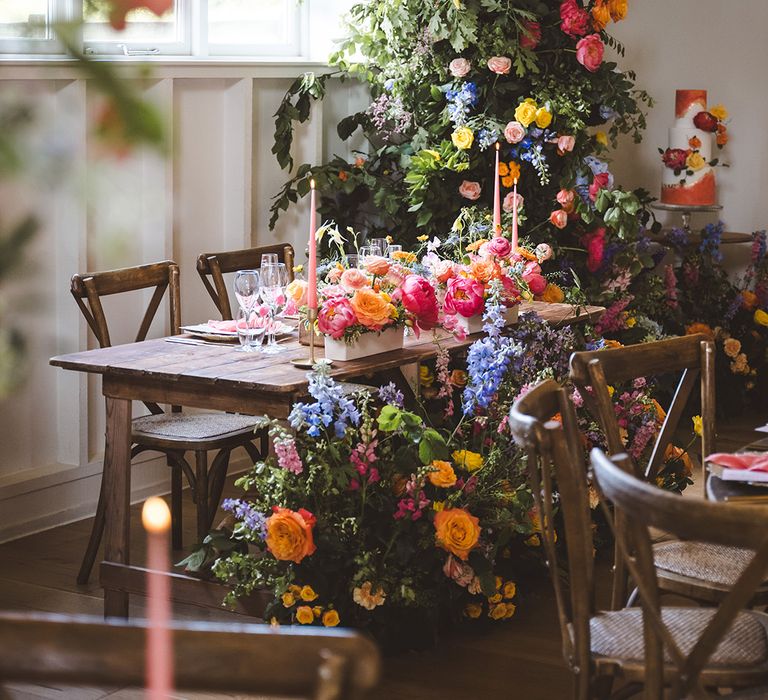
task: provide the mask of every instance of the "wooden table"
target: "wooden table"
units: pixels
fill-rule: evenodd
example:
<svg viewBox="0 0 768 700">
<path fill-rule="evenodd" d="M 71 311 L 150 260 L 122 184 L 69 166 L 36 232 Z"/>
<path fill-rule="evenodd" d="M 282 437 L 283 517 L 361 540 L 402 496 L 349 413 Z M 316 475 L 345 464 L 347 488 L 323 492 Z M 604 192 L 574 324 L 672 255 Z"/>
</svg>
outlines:
<svg viewBox="0 0 768 700">
<path fill-rule="evenodd" d="M 232 345 L 190 345 L 156 339 L 53 357 L 49 363 L 66 369 L 103 375 L 102 390 L 106 404 L 106 431 L 103 479 L 107 497 L 104 558 L 100 574 L 105 593 L 104 616 L 128 617 L 128 590 L 139 590 L 142 573 L 130 567 L 129 506 L 130 494 L 131 404 L 135 400 L 282 418 L 287 417 L 294 402 L 307 394 L 307 372 L 291 366 L 290 359 L 306 356 L 308 350 L 295 340 L 285 343 L 283 352 L 276 355 L 256 355 L 234 352 Z M 437 349 L 430 333 L 422 333 L 421 338 L 407 337 L 403 349 L 347 362 L 335 362 L 330 374 L 339 380 L 413 366 L 436 355 Z M 521 314 L 531 310 L 555 326 L 596 320 L 605 309 L 592 306 L 575 311 L 570 305 L 527 302 L 520 307 Z M 452 337 L 441 340 L 441 345 L 455 352 L 467 348 L 478 336 L 471 336 L 461 342 Z M 131 577 L 130 584 L 122 580 Z"/>
</svg>

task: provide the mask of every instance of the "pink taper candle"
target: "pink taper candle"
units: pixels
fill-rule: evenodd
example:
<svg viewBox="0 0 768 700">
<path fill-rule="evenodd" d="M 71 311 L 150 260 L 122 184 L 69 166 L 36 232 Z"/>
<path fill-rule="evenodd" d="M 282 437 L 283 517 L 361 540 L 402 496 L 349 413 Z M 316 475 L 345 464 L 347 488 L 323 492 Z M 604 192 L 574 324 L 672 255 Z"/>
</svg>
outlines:
<svg viewBox="0 0 768 700">
<path fill-rule="evenodd" d="M 173 659 L 171 631 L 169 627 L 171 614 L 170 597 L 170 578 L 165 574 L 169 571 L 168 534 L 171 521 L 170 512 L 164 500 L 153 496 L 145 502 L 142 512 L 142 521 L 148 537 L 147 542 L 147 590 L 148 622 L 146 653 L 146 677 L 147 699 L 152 700 L 168 700 L 173 688 Z"/>
<path fill-rule="evenodd" d="M 316 197 L 315 182 L 313 178 L 310 182 L 310 223 L 309 230 L 308 255 L 307 302 L 310 309 L 318 309 L 317 296 L 317 274 L 316 221 Z"/>
<path fill-rule="evenodd" d="M 493 234 L 497 236 L 501 234 L 501 211 L 500 188 L 499 161 L 499 150 L 500 146 L 496 142 L 494 181 L 494 197 L 493 220 Z"/>
<path fill-rule="evenodd" d="M 512 235 L 511 245 L 513 251 L 516 251 L 518 247 L 518 209 L 517 186 L 518 179 L 514 178 L 513 212 Z"/>
</svg>

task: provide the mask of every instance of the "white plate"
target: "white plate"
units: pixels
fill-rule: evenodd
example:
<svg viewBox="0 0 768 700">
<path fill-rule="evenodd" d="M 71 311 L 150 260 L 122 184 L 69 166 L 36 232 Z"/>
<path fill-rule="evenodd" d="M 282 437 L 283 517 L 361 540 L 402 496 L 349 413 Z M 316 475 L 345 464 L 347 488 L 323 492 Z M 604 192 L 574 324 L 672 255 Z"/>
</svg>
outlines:
<svg viewBox="0 0 768 700">
<path fill-rule="evenodd" d="M 221 330 L 210 327 L 207 323 L 182 326 L 179 329 L 192 335 L 214 341 L 229 342 L 237 340 L 237 332 Z M 283 336 L 295 333 L 296 327 L 278 321 L 278 327 L 276 331 L 276 336 Z"/>
</svg>

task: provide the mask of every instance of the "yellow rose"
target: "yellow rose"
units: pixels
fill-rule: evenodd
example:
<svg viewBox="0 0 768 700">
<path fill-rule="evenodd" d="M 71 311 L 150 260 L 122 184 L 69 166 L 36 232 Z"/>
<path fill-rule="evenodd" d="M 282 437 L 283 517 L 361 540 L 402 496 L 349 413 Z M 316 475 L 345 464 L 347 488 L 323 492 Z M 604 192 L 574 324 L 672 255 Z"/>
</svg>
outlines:
<svg viewBox="0 0 768 700">
<path fill-rule="evenodd" d="M 474 135 L 471 129 L 467 127 L 460 127 L 454 131 L 452 135 L 452 141 L 455 147 L 461 150 L 466 150 L 472 147 L 474 139 Z"/>
<path fill-rule="evenodd" d="M 536 119 L 537 111 L 538 111 L 534 102 L 525 101 L 516 108 L 514 115 L 516 120 L 526 128 Z"/>
<path fill-rule="evenodd" d="M 311 624 L 314 620 L 314 614 L 312 608 L 309 606 L 299 606 L 296 611 L 296 619 L 298 623 L 304 625 Z"/>
<path fill-rule="evenodd" d="M 507 612 L 507 608 L 506 604 L 502 603 L 497 604 L 492 606 L 489 610 L 488 616 L 492 619 L 497 620 L 504 619 Z"/>
<path fill-rule="evenodd" d="M 701 169 L 706 166 L 707 162 L 700 153 L 696 152 L 691 152 L 686 159 L 686 165 L 690 170 L 697 171 Z"/>
<path fill-rule="evenodd" d="M 340 620 L 337 610 L 328 610 L 323 614 L 322 618 L 322 622 L 325 627 L 334 627 L 339 624 Z"/>
<path fill-rule="evenodd" d="M 607 134 L 601 130 L 596 132 L 594 136 L 597 143 L 607 147 L 608 145 L 608 139 Z"/>
<path fill-rule="evenodd" d="M 466 509 L 454 508 L 438 512 L 435 516 L 434 523 L 437 545 L 464 561 L 468 559 L 469 554 L 477 545 L 481 530 L 478 517 L 472 516 Z"/>
<path fill-rule="evenodd" d="M 753 319 L 756 324 L 763 326 L 768 326 L 768 313 L 760 309 L 756 309 L 754 313 Z"/>
<path fill-rule="evenodd" d="M 738 339 L 734 338 L 727 338 L 724 342 L 723 346 L 724 348 L 725 354 L 729 357 L 733 358 L 737 356 L 741 350 L 741 343 Z"/>
<path fill-rule="evenodd" d="M 720 121 L 728 120 L 728 111 L 722 104 L 718 104 L 709 109 L 710 114 Z"/>
<path fill-rule="evenodd" d="M 282 602 L 283 606 L 287 608 L 292 607 L 295 603 L 295 597 L 293 593 L 286 591 L 281 597 Z"/>
<path fill-rule="evenodd" d="M 321 615 L 323 610 L 322 606 L 317 605 L 312 608 L 313 613 L 315 618 L 319 618 Z"/>
<path fill-rule="evenodd" d="M 475 619 L 479 618 L 482 613 L 482 606 L 476 603 L 468 603 L 464 610 L 464 615 L 471 619 Z"/>
<path fill-rule="evenodd" d="M 610 15 L 614 22 L 622 21 L 626 17 L 628 6 L 627 0 L 608 0 L 608 4 Z"/>
<path fill-rule="evenodd" d="M 506 612 L 504 616 L 504 619 L 508 619 L 512 617 L 514 614 L 516 609 L 516 605 L 512 603 L 506 603 L 505 606 L 506 608 Z"/>
<path fill-rule="evenodd" d="M 457 478 L 453 468 L 449 461 L 435 460 L 430 464 L 434 470 L 429 473 L 427 479 L 435 486 L 445 488 L 451 487 L 456 484 Z"/>
<path fill-rule="evenodd" d="M 538 127 L 543 129 L 548 127 L 551 123 L 553 118 L 551 113 L 544 107 L 540 107 L 542 108 L 537 109 L 535 116 L 535 122 Z"/>
<path fill-rule="evenodd" d="M 503 581 L 502 577 L 498 575 L 494 577 L 495 589 L 496 591 L 500 591 L 502 589 Z M 498 602 L 496 601 L 490 601 L 493 602 Z"/>
<path fill-rule="evenodd" d="M 317 599 L 318 595 L 310 586 L 306 585 L 301 588 L 300 595 L 301 599 L 306 602 L 311 602 Z"/>
<path fill-rule="evenodd" d="M 500 593 L 496 593 L 488 598 L 489 603 L 493 604 L 497 604 L 501 602 L 502 600 L 502 594 Z"/>
<path fill-rule="evenodd" d="M 432 509 L 437 512 L 439 512 L 445 509 L 445 501 L 433 501 Z"/>
<path fill-rule="evenodd" d="M 701 438 L 703 431 L 703 421 L 701 415 L 697 415 L 692 417 L 693 429 L 694 433 Z"/>
<path fill-rule="evenodd" d="M 515 597 L 516 593 L 516 586 L 515 582 L 509 581 L 504 584 L 503 589 L 503 595 L 505 599 L 510 599 Z"/>
<path fill-rule="evenodd" d="M 453 451 L 452 456 L 456 464 L 469 472 L 473 472 L 479 470 L 483 465 L 483 457 L 478 453 L 466 450 Z"/>
<path fill-rule="evenodd" d="M 379 330 L 390 321 L 396 308 L 383 296 L 371 288 L 363 288 L 356 291 L 350 301 L 350 304 L 357 317 L 357 321 L 368 328 Z"/>
</svg>

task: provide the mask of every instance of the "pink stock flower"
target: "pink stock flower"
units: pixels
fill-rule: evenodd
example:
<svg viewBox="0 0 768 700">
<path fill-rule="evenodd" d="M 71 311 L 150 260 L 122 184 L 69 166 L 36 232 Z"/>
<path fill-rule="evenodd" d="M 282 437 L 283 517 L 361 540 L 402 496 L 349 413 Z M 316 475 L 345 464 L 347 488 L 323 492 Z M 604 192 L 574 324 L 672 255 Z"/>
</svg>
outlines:
<svg viewBox="0 0 768 700">
<path fill-rule="evenodd" d="M 597 198 L 599 190 L 608 188 L 611 178 L 611 174 L 607 173 L 599 173 L 595 175 L 593 181 L 589 187 L 589 197 L 594 202 Z"/>
<path fill-rule="evenodd" d="M 506 258 L 512 253 L 512 243 L 507 239 L 500 236 L 495 236 L 487 245 L 487 252 L 497 257 Z"/>
<path fill-rule="evenodd" d="M 346 329 L 356 323 L 357 319 L 355 313 L 346 297 L 331 297 L 324 302 L 318 314 L 318 327 L 321 333 L 331 336 L 333 339 L 338 340 L 342 338 Z"/>
<path fill-rule="evenodd" d="M 506 126 L 504 130 L 504 135 L 507 142 L 513 144 L 518 143 L 524 139 L 526 135 L 526 129 L 519 121 L 510 121 Z"/>
<path fill-rule="evenodd" d="M 605 242 L 606 230 L 603 226 L 589 233 L 584 235 L 581 240 L 587 250 L 587 267 L 589 271 L 593 273 L 597 271 L 601 265 L 603 261 Z"/>
<path fill-rule="evenodd" d="M 549 219 L 550 223 L 554 225 L 557 229 L 564 229 L 568 222 L 568 212 L 562 209 L 551 212 Z"/>
<path fill-rule="evenodd" d="M 487 63 L 489 69 L 493 72 L 501 75 L 509 73 L 511 66 L 511 58 L 504 56 L 494 56 L 489 59 Z"/>
<path fill-rule="evenodd" d="M 561 30 L 566 34 L 572 37 L 581 36 L 585 35 L 590 25 L 590 14 L 575 0 L 564 0 L 560 6 Z"/>
<path fill-rule="evenodd" d="M 438 321 L 438 305 L 434 287 L 424 278 L 417 275 L 409 275 L 405 280 L 401 288 L 401 296 L 404 307 L 414 315 L 419 327 L 423 330 L 429 330 L 435 327 Z"/>
<path fill-rule="evenodd" d="M 522 48 L 531 50 L 535 49 L 541 40 L 542 35 L 540 22 L 529 20 L 523 20 L 523 26 L 524 30 L 520 35 L 519 43 Z"/>
<path fill-rule="evenodd" d="M 596 72 L 602 64 L 604 51 L 604 46 L 600 38 L 599 34 L 595 33 L 585 37 L 578 42 L 576 46 L 576 55 L 577 61 L 585 67 L 589 72 Z"/>
<path fill-rule="evenodd" d="M 303 463 L 297 451 L 295 441 L 291 437 L 281 439 L 279 438 L 274 440 L 274 448 L 279 466 L 287 471 L 297 475 L 303 473 Z"/>
<path fill-rule="evenodd" d="M 369 278 L 364 272 L 357 268 L 351 268 L 343 271 L 340 278 L 339 283 L 342 288 L 348 292 L 352 292 L 358 289 L 369 286 L 370 282 Z"/>
<path fill-rule="evenodd" d="M 507 194 L 504 199 L 502 203 L 502 207 L 504 211 L 509 213 L 513 211 L 516 203 L 518 211 L 524 204 L 524 200 L 523 196 L 518 193 L 517 195 L 512 191 Z"/>
<path fill-rule="evenodd" d="M 552 248 L 546 243 L 542 243 L 537 245 L 534 252 L 537 258 L 540 263 L 550 259 L 553 254 Z"/>
<path fill-rule="evenodd" d="M 470 61 L 462 57 L 456 57 L 449 64 L 449 71 L 451 75 L 457 78 L 461 78 L 467 75 L 471 68 L 471 64 Z"/>
<path fill-rule="evenodd" d="M 445 311 L 450 314 L 459 314 L 467 319 L 482 312 L 484 305 L 484 288 L 483 284 L 472 278 L 456 277 L 448 280 L 444 304 Z"/>
<path fill-rule="evenodd" d="M 559 135 L 556 142 L 558 153 L 562 155 L 567 152 L 571 152 L 575 145 L 575 136 L 571 135 Z"/>
<path fill-rule="evenodd" d="M 469 200 L 474 201 L 480 197 L 482 189 L 479 183 L 475 181 L 470 181 L 464 180 L 459 187 L 459 194 L 463 197 Z"/>
</svg>

